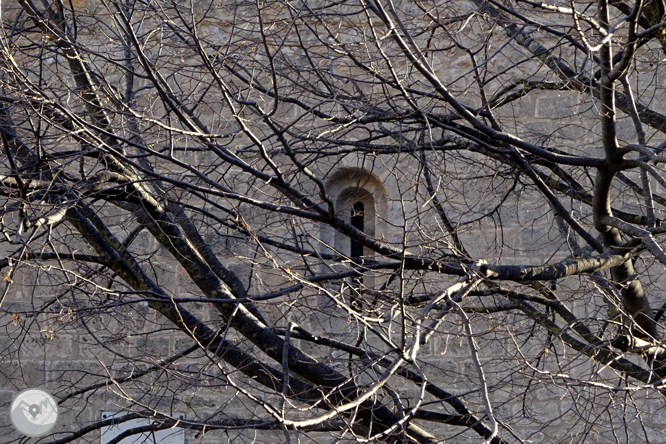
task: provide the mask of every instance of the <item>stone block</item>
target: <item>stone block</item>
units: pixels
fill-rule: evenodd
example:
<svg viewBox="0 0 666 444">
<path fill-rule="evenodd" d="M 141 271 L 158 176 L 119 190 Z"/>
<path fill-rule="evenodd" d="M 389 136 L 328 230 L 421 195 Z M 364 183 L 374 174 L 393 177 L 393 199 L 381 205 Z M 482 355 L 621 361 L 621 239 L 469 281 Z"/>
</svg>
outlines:
<svg viewBox="0 0 666 444">
<path fill-rule="evenodd" d="M 47 367 L 43 360 L 39 361 L 33 360 L 13 360 L 15 361 L 3 363 L 0 373 L 0 388 L 19 391 L 29 388 L 38 387 L 44 387 L 47 381 L 48 372 Z"/>
<path fill-rule="evenodd" d="M 52 362 L 51 371 L 49 374 L 49 383 L 57 390 L 71 391 L 73 387 L 80 387 L 107 381 L 108 376 L 107 371 L 98 363 L 85 361 L 64 360 Z"/>
<path fill-rule="evenodd" d="M 588 136 L 588 130 L 585 124 L 575 119 L 566 119 L 562 120 L 558 120 L 556 124 L 551 121 L 546 121 L 542 120 L 525 122 L 518 130 L 518 133 L 527 140 L 538 145 L 552 146 L 556 144 L 558 149 L 571 152 L 573 155 L 579 147 L 579 144 L 574 142 L 579 142 Z M 590 153 L 586 153 L 578 152 L 579 155 L 590 155 Z M 589 144 L 585 144 L 587 150 Z M 565 111 L 570 113 L 570 110 Z"/>
<path fill-rule="evenodd" d="M 636 129 L 634 124 L 632 120 L 628 119 L 621 119 L 616 122 L 616 130 L 619 143 L 636 143 Z"/>
<path fill-rule="evenodd" d="M 140 336 L 132 336 L 128 338 L 128 342 L 125 349 L 126 355 L 142 358 L 153 358 L 162 359 L 170 356 L 170 337 L 159 337 L 156 335 L 142 335 Z"/>
<path fill-rule="evenodd" d="M 633 434 L 634 442 L 646 442 L 658 444 L 662 444 L 666 443 L 666 432 L 663 428 L 649 427 L 640 427 L 637 423 L 633 430 Z"/>
<path fill-rule="evenodd" d="M 94 338 L 89 335 L 83 335 L 78 338 L 77 343 L 79 351 L 79 355 L 81 359 L 108 362 L 115 356 L 114 350 L 120 352 L 126 344 L 126 339 L 118 336 L 109 335 L 107 332 L 102 334 L 96 334 Z"/>
<path fill-rule="evenodd" d="M 13 401 L 13 397 L 17 395 L 18 391 L 0 389 L 0 411 L 4 412 L 9 410 L 10 406 Z"/>
<path fill-rule="evenodd" d="M 535 253 L 542 256 L 551 253 L 559 247 L 560 242 L 554 242 L 549 228 L 543 227 L 529 226 L 523 228 L 520 232 L 520 250 L 522 254 Z"/>
<path fill-rule="evenodd" d="M 430 341 L 434 341 L 433 350 L 437 351 L 432 355 L 446 356 L 446 358 L 457 357 L 469 357 L 469 344 L 464 338 L 458 335 L 459 325 L 452 328 L 451 324 L 443 323 L 439 330 L 443 333 L 435 333 L 431 336 Z"/>
<path fill-rule="evenodd" d="M 2 307 L 2 312 L 6 313 L 12 316 L 16 313 L 19 317 L 14 326 L 18 326 L 24 318 L 23 314 L 32 312 L 32 305 L 27 301 L 24 300 L 20 301 L 7 301 L 3 302 Z"/>
<path fill-rule="evenodd" d="M 202 292 L 192 280 L 185 269 L 179 264 L 175 266 L 176 277 L 175 286 L 173 290 L 177 294 L 182 297 L 189 297 L 193 295 L 201 296 Z"/>
<path fill-rule="evenodd" d="M 500 250 L 501 242 L 500 232 L 494 229 L 485 229 L 483 230 L 468 230 L 459 232 L 459 237 L 468 250 L 472 257 L 492 257 L 496 256 L 496 252 Z"/>
<path fill-rule="evenodd" d="M 458 359 L 440 359 L 436 360 L 430 360 L 428 361 L 426 374 L 428 375 L 428 379 L 445 390 L 449 391 L 452 384 L 459 384 L 462 380 L 462 376 L 460 372 L 460 367 Z"/>
<path fill-rule="evenodd" d="M 26 336 L 20 344 L 20 354 L 23 359 L 43 359 L 47 355 L 46 350 L 51 340 L 41 335 L 44 333 L 40 331 L 40 335 L 34 334 L 30 336 Z"/>
<path fill-rule="evenodd" d="M 176 272 L 174 266 L 170 263 L 166 261 L 156 261 L 151 264 L 150 270 L 146 270 L 151 278 L 159 286 L 168 294 L 175 294 L 176 286 Z"/>
<path fill-rule="evenodd" d="M 539 200 L 541 201 L 520 202 L 519 206 L 515 208 L 518 219 L 518 224 L 520 227 L 524 227 L 528 225 L 538 225 L 542 226 L 551 225 L 553 220 L 553 212 L 551 207 L 548 202 L 544 200 Z"/>
<path fill-rule="evenodd" d="M 502 117 L 507 122 L 512 122 L 512 117 L 516 116 L 520 116 L 524 118 L 535 116 L 536 112 L 536 101 L 532 96 L 528 95 L 512 102 L 508 105 L 494 111 L 496 117 L 501 119 Z"/>
<path fill-rule="evenodd" d="M 179 353 L 195 345 L 195 341 L 192 338 L 181 335 L 174 337 L 173 342 L 174 346 L 173 347 L 173 353 Z M 198 353 L 194 352 L 183 359 L 187 359 L 192 357 L 198 355 Z"/>
<path fill-rule="evenodd" d="M 2 437 L 4 442 L 20 442 L 21 439 L 25 440 L 25 436 L 20 433 L 14 428 L 12 423 L 10 417 L 9 413 L 3 412 L 0 413 L 0 430 L 2 430 Z"/>
<path fill-rule="evenodd" d="M 56 331 L 55 337 L 50 340 L 46 340 L 43 345 L 43 351 L 45 355 L 54 360 L 60 360 L 76 358 L 77 353 L 75 353 L 74 340 L 73 336 L 65 334 L 58 334 Z"/>
<path fill-rule="evenodd" d="M 576 94 L 564 92 L 555 92 L 550 94 L 546 93 L 536 99 L 536 117 L 552 119 L 558 119 L 570 117 L 576 114 L 577 110 L 575 109 L 579 101 L 578 95 Z"/>
<path fill-rule="evenodd" d="M 519 220 L 518 216 L 519 210 L 518 202 L 509 200 L 499 207 L 496 217 L 498 218 L 498 225 L 501 220 L 501 225 L 504 227 L 512 227 L 519 226 Z"/>
<path fill-rule="evenodd" d="M 137 254 L 139 256 L 146 256 L 155 253 L 159 247 L 158 242 L 148 230 L 144 229 L 135 237 L 129 249 L 133 254 Z M 128 232 L 119 233 L 119 240 L 124 241 L 129 233 Z M 153 262 L 154 265 L 161 262 Z"/>
<path fill-rule="evenodd" d="M 650 404 L 647 414 L 650 423 L 657 425 L 666 426 L 666 406 L 664 406 L 660 403 L 654 403 L 654 402 Z M 642 414 L 645 415 L 645 413 Z"/>
</svg>

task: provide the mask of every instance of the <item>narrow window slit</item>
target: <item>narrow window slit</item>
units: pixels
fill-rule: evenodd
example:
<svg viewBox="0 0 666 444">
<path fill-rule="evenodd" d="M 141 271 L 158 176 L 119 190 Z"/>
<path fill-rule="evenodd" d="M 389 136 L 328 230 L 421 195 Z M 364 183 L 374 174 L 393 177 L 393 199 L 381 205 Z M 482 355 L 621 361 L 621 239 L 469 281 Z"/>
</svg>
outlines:
<svg viewBox="0 0 666 444">
<path fill-rule="evenodd" d="M 353 206 L 352 210 L 351 223 L 352 226 L 360 231 L 364 231 L 364 206 L 362 202 L 356 202 Z M 351 239 L 350 257 L 357 262 L 363 255 L 363 245 L 359 242 L 354 239 Z"/>
<path fill-rule="evenodd" d="M 361 276 L 353 278 L 351 301 L 352 308 L 358 311 L 361 311 L 363 306 L 361 292 L 363 284 L 363 277 Z M 357 202 L 352 206 L 351 225 L 360 231 L 364 231 L 364 206 L 362 202 Z M 363 245 L 355 239 L 351 239 L 350 254 L 352 261 L 358 264 L 362 264 L 363 249 Z"/>
</svg>

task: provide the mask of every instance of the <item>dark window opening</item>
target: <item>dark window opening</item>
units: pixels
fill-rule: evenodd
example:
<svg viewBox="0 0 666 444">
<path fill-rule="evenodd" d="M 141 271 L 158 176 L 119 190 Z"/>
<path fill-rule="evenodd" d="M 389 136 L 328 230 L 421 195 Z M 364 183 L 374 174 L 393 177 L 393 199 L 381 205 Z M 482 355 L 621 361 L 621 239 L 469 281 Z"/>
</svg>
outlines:
<svg viewBox="0 0 666 444">
<path fill-rule="evenodd" d="M 364 231 L 364 206 L 362 202 L 358 202 L 353 205 L 352 211 L 351 222 L 352 226 L 360 231 Z M 356 258 L 361 258 L 363 255 L 363 245 L 354 239 L 351 239 L 350 257 L 355 259 Z"/>
<path fill-rule="evenodd" d="M 357 311 L 361 311 L 363 306 L 361 294 L 363 283 L 363 275 L 353 278 L 351 301 L 352 308 Z M 360 231 L 364 231 L 364 206 L 362 202 L 357 202 L 352 206 L 351 225 Z M 350 257 L 355 263 L 362 264 L 363 249 L 363 245 L 354 239 L 351 239 L 350 253 Z"/>
</svg>

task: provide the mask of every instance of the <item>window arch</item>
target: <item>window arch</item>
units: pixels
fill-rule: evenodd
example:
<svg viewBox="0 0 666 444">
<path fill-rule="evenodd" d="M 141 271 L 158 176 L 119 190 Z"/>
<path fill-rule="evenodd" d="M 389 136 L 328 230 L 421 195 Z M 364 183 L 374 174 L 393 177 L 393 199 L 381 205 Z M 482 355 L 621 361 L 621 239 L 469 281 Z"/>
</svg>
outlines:
<svg viewBox="0 0 666 444">
<path fill-rule="evenodd" d="M 387 209 L 387 195 L 381 180 L 373 173 L 363 168 L 350 167 L 339 169 L 329 176 L 326 185 L 327 193 L 333 201 L 337 215 L 343 218 L 357 228 L 362 224 L 362 231 L 370 236 L 375 237 L 384 231 Z M 334 232 L 332 229 L 322 234 L 324 239 L 339 252 L 352 257 L 357 256 L 351 252 L 352 244 L 350 238 L 339 232 Z M 360 256 L 366 256 L 371 253 L 365 248 Z M 355 249 L 361 246 L 354 246 Z"/>
</svg>

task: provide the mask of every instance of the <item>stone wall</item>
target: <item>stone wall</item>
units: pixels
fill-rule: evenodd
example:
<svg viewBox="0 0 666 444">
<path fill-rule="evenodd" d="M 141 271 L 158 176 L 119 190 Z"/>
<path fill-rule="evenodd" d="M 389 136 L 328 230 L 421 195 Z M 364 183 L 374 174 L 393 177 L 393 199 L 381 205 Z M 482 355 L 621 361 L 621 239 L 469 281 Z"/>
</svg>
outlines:
<svg viewBox="0 0 666 444">
<path fill-rule="evenodd" d="M 206 245 L 240 279 L 269 326 L 281 331 L 294 324 L 316 335 L 364 349 L 369 357 L 350 361 L 350 353 L 295 336 L 291 341 L 307 354 L 339 371 L 349 371 L 357 385 L 368 388 L 382 377 L 374 355 L 395 359 L 397 347 L 415 334 L 419 311 L 431 296 L 456 283 L 459 277 L 423 270 L 398 272 L 382 267 L 365 271 L 361 285 L 353 274 L 314 285 L 304 281 L 313 275 L 349 272 L 353 267 L 349 252 L 350 234 L 314 218 L 299 217 L 295 210 L 310 211 L 238 165 L 226 164 L 211 147 L 217 143 L 260 171 L 272 171 L 268 156 L 306 198 L 324 202 L 316 182 L 298 168 L 265 123 L 238 99 L 233 110 L 214 82 L 202 87 L 211 71 L 200 71 L 186 45 L 168 40 L 168 23 L 159 23 L 160 10 L 145 8 L 145 52 L 181 91 L 173 93 L 199 107 L 198 116 L 211 130 L 209 146 L 185 130 L 169 132 L 162 121 L 172 117 L 146 78 L 135 78 L 136 106 L 114 115 L 113 127 L 130 140 L 131 109 L 145 130 L 141 135 L 156 172 L 169 178 L 159 203 L 182 202 Z M 6 266 L 1 311 L 0 427 L 9 443 L 20 439 L 9 423 L 8 408 L 14 394 L 27 387 L 44 387 L 60 401 L 60 418 L 52 441 L 100 420 L 107 412 L 128 411 L 187 418 L 193 427 L 210 420 L 271 418 L 263 404 L 282 407 L 292 421 L 314 417 L 318 410 L 284 401 L 280 394 L 259 386 L 150 307 L 153 294 L 139 291 L 93 262 L 34 259 Z M 665 441 L 666 421 L 661 394 L 649 384 L 627 383 L 606 364 L 597 363 L 517 312 L 496 310 L 499 298 L 481 294 L 466 306 L 498 422 L 507 425 L 500 434 L 508 442 L 608 442 L 615 433 L 617 442 L 642 441 L 656 443 Z M 425 187 L 420 157 L 406 152 L 345 151 L 326 140 L 325 122 L 285 99 L 271 116 L 277 122 L 316 135 L 302 138 L 299 153 L 310 174 L 320 179 L 337 214 L 349 220 L 354 202 L 364 202 L 365 234 L 411 255 L 439 259 L 460 256 Z M 428 153 L 438 196 L 472 260 L 487 260 L 492 265 L 543 265 L 581 253 L 563 236 L 561 219 L 531 182 L 483 152 L 434 149 Z M 140 230 L 129 203 L 91 198 L 89 203 L 119 240 L 133 238 L 129 250 L 152 281 L 235 348 L 281 368 L 225 322 L 192 273 L 146 230 Z M 561 153 L 602 157 L 597 101 L 580 92 L 544 90 L 497 109 L 494 115 L 509 133 Z M 259 67 L 270 59 L 264 51 L 282 51 L 274 71 L 282 73 L 309 62 L 293 41 L 277 41 L 290 10 L 279 3 L 266 6 L 265 16 L 278 30 L 260 47 L 251 3 L 203 2 L 164 5 L 165 13 L 190 10 L 202 35 L 213 44 L 227 42 L 233 53 L 219 49 L 219 60 L 252 60 Z M 486 409 L 464 319 L 450 306 L 423 321 L 423 328 L 442 318 L 410 367 L 463 401 L 482 420 Z M 125 87 L 121 48 L 114 39 L 113 5 L 80 0 L 67 4 L 77 16 L 82 53 L 100 73 L 109 96 Z M 576 276 L 549 283 L 573 314 L 596 328 L 605 322 L 620 330 L 597 280 Z M 260 427 L 186 432 L 186 443 L 258 442 L 335 442 L 336 432 L 265 430 Z M 453 46 L 429 56 L 435 75 L 470 108 L 480 106 L 469 53 Z M 488 61 L 489 90 L 499 90 L 516 76 L 552 80 L 537 60 L 523 61 L 524 50 L 515 47 Z M 372 114 L 371 105 L 406 110 L 409 100 L 399 96 L 384 100 L 371 75 L 338 54 L 331 57 L 331 72 L 365 80 L 358 88 L 369 100 L 353 112 Z M 67 110 L 86 117 L 85 104 L 60 58 L 29 60 L 38 50 L 28 47 L 20 55 L 22 67 L 47 66 L 52 77 L 43 83 L 69 82 L 69 88 L 52 87 L 73 103 Z M 65 222 L 48 229 L 28 245 L 30 253 L 54 250 L 92 255 L 95 251 Z M 389 404 L 399 397 L 405 410 L 423 398 L 430 410 L 451 415 L 449 404 L 421 394 L 420 386 L 391 377 L 392 392 L 380 392 L 373 399 Z M 410 132 L 383 135 L 380 124 L 341 123 L 329 132 L 354 143 L 369 136 L 402 149 L 402 137 L 419 140 Z M 381 26 L 364 28 L 362 14 L 332 16 L 316 26 L 338 26 L 346 44 L 389 32 Z M 636 63 L 637 87 L 645 104 L 663 94 L 663 73 Z M 637 266 L 650 297 L 659 302 L 663 293 L 662 268 L 647 260 Z M 468 428 L 432 423 L 427 431 L 450 442 L 478 442 L 480 436 Z M 472 20 L 456 30 L 459 43 L 471 46 L 484 35 L 484 19 Z M 56 154 L 80 148 L 76 138 L 58 127 L 46 145 Z M 394 44 L 386 43 L 383 56 L 395 62 L 395 77 L 410 78 L 412 68 Z M 564 194 L 561 203 L 588 228 L 592 226 L 590 209 Z M 618 185 L 614 206 L 625 211 L 642 212 L 641 202 Z M 637 135 L 630 119 L 624 116 L 618 121 L 620 143 L 633 143 Z M 400 305 L 411 296 L 424 298 L 409 309 L 407 339 L 401 331 Z M 265 153 L 253 149 L 251 137 L 239 131 L 244 121 L 271 149 Z M 343 44 L 320 45 L 312 32 L 302 43 L 319 56 Z M 337 116 L 345 113 L 345 104 L 326 98 L 317 110 Z M 4 23 L 25 23 L 11 2 L 2 2 Z M 435 115 L 452 112 L 444 105 L 420 96 L 418 103 Z M 286 98 L 304 86 L 304 80 L 279 78 Z M 80 168 L 93 174 L 104 169 L 95 159 L 82 158 Z M 269 242 L 300 243 L 308 255 L 277 248 Z M 399 3 L 411 27 L 423 17 L 408 14 L 417 4 Z M 475 5 L 450 1 L 447 11 L 477 11 Z M 363 265 L 386 259 L 365 246 Z M 270 95 L 248 87 L 248 103 L 260 96 L 270 108 Z M 242 81 L 229 75 L 229 91 L 246 91 Z M 267 210 L 268 204 L 294 207 L 293 215 Z M 487 48 L 507 43 L 498 27 Z M 3 242 L 3 255 L 15 255 L 20 243 Z M 589 188 L 594 179 L 572 168 L 577 180 Z M 4 224 L 14 228 L 20 221 L 9 209 Z M 430 135 L 433 144 L 449 134 L 439 128 Z M 649 143 L 656 146 L 662 136 L 648 128 Z M 79 442 L 98 442 L 100 431 L 82 437 Z M 280 295 L 272 294 L 300 283 L 305 288 Z M 80 165 L 73 161 L 61 170 L 75 174 Z M 22 133 L 29 134 L 29 120 L 17 125 Z M 198 190 L 215 183 L 206 199 Z M 361 298 L 359 312 L 350 309 L 356 296 Z M 639 354 L 626 357 L 645 368 Z M 265 72 L 257 74 L 257 83 L 269 80 Z M 339 440 L 354 440 L 349 430 Z M 365 55 L 380 60 L 379 50 Z M 576 327 L 564 324 L 562 334 Z M 520 59 L 510 75 L 505 72 Z M 557 47 L 556 38 L 544 38 Z M 187 350 L 186 355 L 163 362 Z"/>
</svg>

